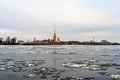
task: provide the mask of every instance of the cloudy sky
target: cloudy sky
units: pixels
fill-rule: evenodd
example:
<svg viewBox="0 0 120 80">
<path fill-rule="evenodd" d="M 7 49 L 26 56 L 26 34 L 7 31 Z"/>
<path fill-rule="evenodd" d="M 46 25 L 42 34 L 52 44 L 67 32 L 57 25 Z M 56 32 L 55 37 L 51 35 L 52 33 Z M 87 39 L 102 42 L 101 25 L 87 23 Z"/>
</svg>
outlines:
<svg viewBox="0 0 120 80">
<path fill-rule="evenodd" d="M 52 38 L 53 33 L 54 23 L 56 23 L 57 36 L 58 36 L 63 40 L 74 40 L 85 41 L 92 40 L 93 35 L 94 36 L 96 41 L 105 40 L 117 42 L 120 42 L 120 0 L 0 0 L 0 37 L 4 37 L 4 38 L 8 36 L 14 37 L 15 36 L 19 38 L 17 39 L 29 40 L 33 40 L 34 36 L 38 39 L 44 39 Z"/>
</svg>

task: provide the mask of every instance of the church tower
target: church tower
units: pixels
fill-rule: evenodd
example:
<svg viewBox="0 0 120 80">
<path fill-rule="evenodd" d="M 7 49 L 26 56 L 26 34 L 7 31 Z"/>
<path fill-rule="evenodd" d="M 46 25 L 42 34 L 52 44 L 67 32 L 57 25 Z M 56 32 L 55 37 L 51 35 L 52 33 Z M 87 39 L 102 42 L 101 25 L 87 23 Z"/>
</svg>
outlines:
<svg viewBox="0 0 120 80">
<path fill-rule="evenodd" d="M 56 42 L 56 24 L 54 24 L 54 32 L 53 37 L 53 41 Z"/>
</svg>

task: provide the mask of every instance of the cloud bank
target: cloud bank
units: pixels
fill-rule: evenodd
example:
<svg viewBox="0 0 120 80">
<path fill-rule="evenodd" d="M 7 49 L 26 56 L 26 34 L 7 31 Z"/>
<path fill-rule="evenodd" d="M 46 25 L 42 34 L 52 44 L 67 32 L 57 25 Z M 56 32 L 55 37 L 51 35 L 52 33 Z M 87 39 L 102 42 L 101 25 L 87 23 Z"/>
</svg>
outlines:
<svg viewBox="0 0 120 80">
<path fill-rule="evenodd" d="M 48 38 L 52 38 L 54 22 L 56 22 L 57 26 L 57 33 L 59 37 L 63 40 L 81 40 L 79 41 L 89 40 L 93 37 L 91 36 L 95 36 L 97 41 L 104 39 L 111 41 L 119 41 L 120 43 L 120 39 L 117 37 L 120 37 L 119 32 L 120 34 L 120 9 L 119 11 L 120 5 L 119 6 L 120 0 L 65 0 L 67 1 L 63 0 L 1 0 L 0 3 L 0 36 L 2 37 L 6 37 L 7 35 L 12 36 L 17 36 L 18 38 L 27 40 L 32 39 L 35 37 L 37 37 L 39 39 Z"/>
</svg>

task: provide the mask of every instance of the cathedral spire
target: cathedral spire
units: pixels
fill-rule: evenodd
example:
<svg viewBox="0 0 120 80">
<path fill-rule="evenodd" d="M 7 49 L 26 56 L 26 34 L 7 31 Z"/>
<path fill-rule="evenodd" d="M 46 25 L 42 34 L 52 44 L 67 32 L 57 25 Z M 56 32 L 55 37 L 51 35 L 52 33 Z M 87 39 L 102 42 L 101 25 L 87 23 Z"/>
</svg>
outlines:
<svg viewBox="0 0 120 80">
<path fill-rule="evenodd" d="M 54 23 L 54 32 L 56 35 L 56 23 Z"/>
<path fill-rule="evenodd" d="M 53 37 L 53 41 L 56 42 L 56 23 L 54 23 L 54 32 Z"/>
</svg>

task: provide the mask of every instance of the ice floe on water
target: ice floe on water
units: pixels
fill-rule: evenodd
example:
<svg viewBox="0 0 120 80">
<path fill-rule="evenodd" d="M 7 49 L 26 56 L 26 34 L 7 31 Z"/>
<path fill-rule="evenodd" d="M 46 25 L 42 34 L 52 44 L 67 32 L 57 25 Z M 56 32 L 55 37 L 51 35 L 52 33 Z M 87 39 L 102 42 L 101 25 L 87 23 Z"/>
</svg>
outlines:
<svg viewBox="0 0 120 80">
<path fill-rule="evenodd" d="M 17 61 L 10 59 L 1 59 L 0 62 L 0 71 L 10 70 L 14 72 L 20 72 L 26 68 L 29 67 L 33 67 L 38 66 L 46 62 L 44 61 L 46 60 L 30 60 L 26 61 L 28 60 L 24 61 Z"/>
<path fill-rule="evenodd" d="M 11 45 L 13 46 L 0 46 L 0 74 L 1 72 L 0 77 L 2 80 L 7 74 L 18 76 L 21 78 L 20 80 L 64 80 L 120 80 L 119 78 L 120 76 L 119 71 L 120 73 L 120 57 L 119 59 L 120 51 L 120 46 L 75 46 L 66 46 L 68 45 L 62 46 L 20 46 L 22 45 L 18 46 Z M 9 75 L 7 79 L 9 80 Z M 13 79 L 16 80 L 16 79 L 17 78 Z"/>
<path fill-rule="evenodd" d="M 66 70 L 61 70 L 56 68 L 48 67 L 41 67 L 39 68 L 35 68 L 29 72 L 32 72 L 30 73 L 24 74 L 23 77 L 28 78 L 43 78 L 46 79 L 49 75 L 49 78 L 51 74 L 51 78 L 55 78 L 60 74 Z"/>
<path fill-rule="evenodd" d="M 99 61 L 95 60 L 87 60 L 89 61 L 85 60 L 83 61 L 79 61 L 68 63 L 63 63 L 62 66 L 70 68 L 79 68 L 85 70 L 98 71 L 102 70 L 106 70 L 108 66 L 107 62 L 106 64 L 99 64 Z"/>
</svg>

